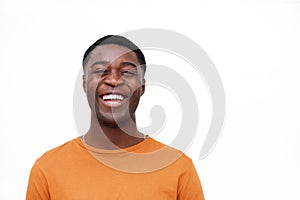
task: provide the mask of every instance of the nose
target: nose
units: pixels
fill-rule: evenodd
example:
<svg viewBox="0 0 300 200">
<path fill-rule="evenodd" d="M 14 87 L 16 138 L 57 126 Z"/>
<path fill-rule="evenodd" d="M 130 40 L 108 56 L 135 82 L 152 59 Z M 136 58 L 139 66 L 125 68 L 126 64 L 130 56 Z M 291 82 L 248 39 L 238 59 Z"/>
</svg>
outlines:
<svg viewBox="0 0 300 200">
<path fill-rule="evenodd" d="M 113 87 L 117 87 L 116 86 L 121 84 L 122 82 L 121 76 L 119 72 L 116 70 L 110 70 L 110 72 L 106 75 L 105 80 L 104 82 L 108 85 Z"/>
</svg>

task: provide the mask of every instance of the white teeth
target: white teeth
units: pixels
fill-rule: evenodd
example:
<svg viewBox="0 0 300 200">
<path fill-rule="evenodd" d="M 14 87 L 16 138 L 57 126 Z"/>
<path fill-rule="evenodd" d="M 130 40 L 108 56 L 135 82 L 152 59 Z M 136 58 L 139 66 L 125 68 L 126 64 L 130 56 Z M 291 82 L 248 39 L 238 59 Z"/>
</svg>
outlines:
<svg viewBox="0 0 300 200">
<path fill-rule="evenodd" d="M 101 98 L 104 100 L 122 100 L 125 98 L 121 95 L 115 94 L 107 94 L 109 95 L 105 95 Z"/>
</svg>

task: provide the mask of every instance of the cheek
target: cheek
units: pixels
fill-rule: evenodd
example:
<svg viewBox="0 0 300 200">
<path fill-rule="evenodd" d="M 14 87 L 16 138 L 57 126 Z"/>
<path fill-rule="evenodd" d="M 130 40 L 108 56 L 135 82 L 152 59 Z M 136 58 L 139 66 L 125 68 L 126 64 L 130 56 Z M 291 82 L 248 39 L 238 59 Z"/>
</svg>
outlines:
<svg viewBox="0 0 300 200">
<path fill-rule="evenodd" d="M 99 85 L 100 79 L 95 77 L 91 77 L 87 79 L 87 89 L 91 91 L 95 92 L 98 85 Z"/>
<path fill-rule="evenodd" d="M 89 80 L 87 81 L 86 90 L 87 97 L 89 101 L 91 101 L 90 103 L 94 102 L 95 97 L 97 94 L 97 93 L 98 81 L 93 79 L 94 80 Z"/>
<path fill-rule="evenodd" d="M 131 96 L 130 101 L 132 105 L 133 103 L 133 106 L 137 106 L 135 105 L 138 104 L 139 101 L 142 94 L 142 90 L 141 86 L 137 87 L 136 87 Z"/>
</svg>

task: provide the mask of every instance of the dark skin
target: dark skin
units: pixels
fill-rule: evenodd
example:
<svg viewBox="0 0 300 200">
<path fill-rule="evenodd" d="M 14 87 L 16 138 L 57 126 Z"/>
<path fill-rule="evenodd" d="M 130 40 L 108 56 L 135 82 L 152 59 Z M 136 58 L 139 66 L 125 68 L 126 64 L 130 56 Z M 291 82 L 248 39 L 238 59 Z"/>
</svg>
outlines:
<svg viewBox="0 0 300 200">
<path fill-rule="evenodd" d="M 107 149 L 116 149 L 129 147 L 139 143 L 144 140 L 143 134 L 138 131 L 136 125 L 135 111 L 138 105 L 139 101 L 145 90 L 145 81 L 142 69 L 135 53 L 129 49 L 125 47 L 113 44 L 109 44 L 96 47 L 90 54 L 86 63 L 83 78 L 83 87 L 87 97 L 91 110 L 91 121 L 90 128 L 84 138 L 85 142 L 90 145 L 98 148 Z"/>
</svg>

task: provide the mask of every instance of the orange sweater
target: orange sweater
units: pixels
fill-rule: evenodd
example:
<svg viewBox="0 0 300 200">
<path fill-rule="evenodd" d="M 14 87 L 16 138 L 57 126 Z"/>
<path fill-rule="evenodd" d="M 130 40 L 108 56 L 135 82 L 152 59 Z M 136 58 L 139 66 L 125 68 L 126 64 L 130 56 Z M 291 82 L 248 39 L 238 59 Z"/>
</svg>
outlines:
<svg viewBox="0 0 300 200">
<path fill-rule="evenodd" d="M 101 199 L 108 200 L 174 200 L 178 199 L 191 200 L 203 200 L 204 198 L 200 182 L 198 176 L 191 159 L 181 152 L 165 145 L 149 137 L 139 144 L 120 150 L 105 150 L 92 147 L 82 142 L 79 137 L 47 152 L 37 160 L 31 170 L 27 191 L 26 200 L 97 200 Z"/>
</svg>

